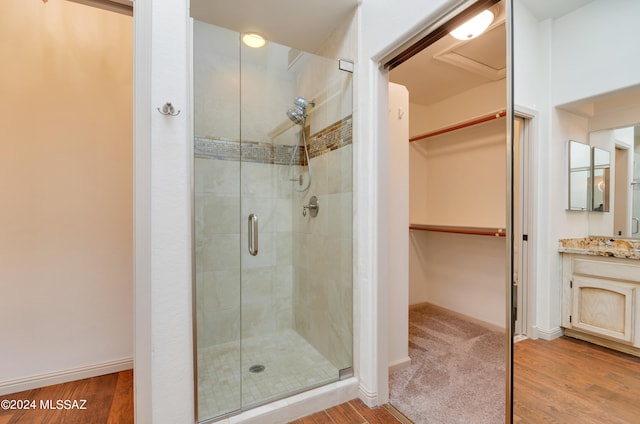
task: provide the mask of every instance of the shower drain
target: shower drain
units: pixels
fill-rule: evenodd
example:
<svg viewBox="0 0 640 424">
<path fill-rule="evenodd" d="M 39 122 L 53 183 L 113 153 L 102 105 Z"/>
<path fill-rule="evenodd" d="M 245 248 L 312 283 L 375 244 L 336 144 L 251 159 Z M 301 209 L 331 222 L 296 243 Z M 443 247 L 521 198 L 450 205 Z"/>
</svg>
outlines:
<svg viewBox="0 0 640 424">
<path fill-rule="evenodd" d="M 249 368 L 249 372 L 254 373 L 259 373 L 264 371 L 265 370 L 265 366 L 263 365 L 253 365 Z"/>
</svg>

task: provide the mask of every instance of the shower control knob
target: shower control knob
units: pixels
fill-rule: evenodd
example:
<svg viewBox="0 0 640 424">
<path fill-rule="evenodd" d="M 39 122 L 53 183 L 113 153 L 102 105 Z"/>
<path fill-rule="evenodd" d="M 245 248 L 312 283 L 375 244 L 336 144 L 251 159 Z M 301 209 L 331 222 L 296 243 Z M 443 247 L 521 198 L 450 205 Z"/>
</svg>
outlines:
<svg viewBox="0 0 640 424">
<path fill-rule="evenodd" d="M 307 212 L 308 210 L 311 216 L 312 217 L 316 217 L 319 211 L 319 204 L 318 200 L 316 196 L 312 196 L 309 202 L 309 204 L 303 206 L 303 216 L 307 216 Z"/>
</svg>

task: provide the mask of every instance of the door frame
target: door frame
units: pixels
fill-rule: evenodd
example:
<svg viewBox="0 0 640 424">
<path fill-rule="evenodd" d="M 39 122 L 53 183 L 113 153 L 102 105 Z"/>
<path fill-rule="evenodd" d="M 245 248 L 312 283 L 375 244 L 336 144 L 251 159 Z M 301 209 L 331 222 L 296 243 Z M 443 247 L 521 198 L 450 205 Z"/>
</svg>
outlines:
<svg viewBox="0 0 640 424">
<path fill-rule="evenodd" d="M 519 236 L 518 245 L 518 276 L 520 280 L 519 286 L 522 293 L 522 314 L 521 335 L 534 339 L 538 338 L 536 322 L 536 294 L 537 268 L 536 263 L 538 243 L 538 190 L 537 185 L 538 153 L 536 141 L 538 137 L 538 125 L 539 115 L 537 111 L 520 105 L 514 105 L 514 118 L 519 118 L 523 120 L 523 127 L 521 131 L 522 138 L 520 142 L 519 159 L 520 164 L 518 177 L 520 190 L 518 199 L 517 199 L 520 217 L 519 223 L 522 230 L 517 232 Z M 527 234 L 528 241 L 523 241 L 522 234 Z"/>
</svg>

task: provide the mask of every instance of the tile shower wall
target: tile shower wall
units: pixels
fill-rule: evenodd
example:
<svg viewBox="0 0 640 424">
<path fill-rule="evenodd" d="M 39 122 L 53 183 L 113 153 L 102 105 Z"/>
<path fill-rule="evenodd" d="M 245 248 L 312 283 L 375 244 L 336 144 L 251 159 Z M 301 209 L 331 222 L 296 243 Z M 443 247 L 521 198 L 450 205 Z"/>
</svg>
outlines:
<svg viewBox="0 0 640 424">
<path fill-rule="evenodd" d="M 351 116 L 312 135 L 309 140 L 313 177 L 310 189 L 303 193 L 294 192 L 287 176 L 288 165 L 274 163 L 274 157 L 267 154 L 274 146 L 263 144 L 264 152 L 256 155 L 264 159 L 241 163 L 239 142 L 222 140 L 226 146 L 237 143 L 236 147 L 219 149 L 219 141 L 196 135 L 196 208 L 195 213 L 196 237 L 196 282 L 199 292 L 197 303 L 199 346 L 203 347 L 237 340 L 241 324 L 243 336 L 250 337 L 293 327 L 338 368 L 350 367 L 352 351 L 352 173 Z M 244 220 L 251 212 L 259 215 L 259 256 L 251 257 L 247 249 L 247 227 Z M 322 210 L 316 218 L 302 217 L 302 207 L 312 195 L 318 196 Z M 242 202 L 238 193 L 239 184 L 242 192 Z"/>
<path fill-rule="evenodd" d="M 337 69 L 337 61 L 318 61 L 305 56 L 289 66 L 282 52 L 266 50 L 257 54 L 275 58 L 268 62 L 251 59 L 249 51 L 242 59 L 242 101 L 239 94 L 239 47 L 236 33 L 196 21 L 193 36 L 205 41 L 196 44 L 194 69 L 197 86 L 195 92 L 195 161 L 196 303 L 198 348 L 239 341 L 239 337 L 258 336 L 293 328 L 339 369 L 352 366 L 352 196 L 351 79 Z M 307 173 L 304 156 L 291 176 L 287 175 L 289 161 L 300 128 L 287 119 L 285 113 L 299 94 L 317 103 L 310 111 L 306 130 L 309 140 L 313 177 L 310 189 L 304 193 L 295 192 L 288 178 Z M 251 212 L 259 216 L 259 255 L 254 257 L 247 251 L 247 217 Z M 317 218 L 302 217 L 302 207 L 312 195 L 319 196 L 322 210 Z"/>
<path fill-rule="evenodd" d="M 285 179 L 287 166 L 268 163 L 248 163 L 242 162 L 242 238 L 242 338 L 261 335 L 291 328 L 292 324 L 292 244 L 291 183 Z M 248 251 L 247 218 L 251 213 L 257 214 L 259 221 L 259 252 L 257 256 L 251 256 Z"/>
<path fill-rule="evenodd" d="M 352 128 L 352 79 L 350 74 L 338 70 L 337 61 L 326 61 L 321 64 L 315 63 L 303 67 L 299 74 L 296 87 L 297 92 L 315 101 L 316 106 L 311 110 L 309 121 L 310 158 L 313 175 L 311 186 L 306 193 L 293 193 L 293 261 L 294 267 L 293 290 L 294 328 L 339 370 L 353 365 L 353 247 Z M 302 208 L 314 194 L 319 198 L 320 211 L 316 218 L 302 216 Z"/>
<path fill-rule="evenodd" d="M 325 150 L 311 159 L 313 177 L 310 189 L 304 193 L 295 193 L 293 201 L 293 292 L 294 328 L 338 369 L 352 366 L 352 305 L 353 301 L 352 280 L 352 215 L 352 165 L 351 118 L 343 120 L 337 131 L 344 133 L 344 138 L 339 142 L 340 147 L 333 150 Z M 303 216 L 302 208 L 314 194 L 319 199 L 320 209 L 317 217 Z M 318 148 L 316 140 L 312 140 L 312 151 Z"/>
<path fill-rule="evenodd" d="M 239 336 L 240 324 L 240 290 L 241 286 L 240 259 L 240 207 L 239 186 L 240 162 L 227 161 L 196 157 L 195 162 L 195 217 L 196 291 L 196 310 L 198 322 L 197 331 L 198 347 L 205 347 L 237 340 Z"/>
<path fill-rule="evenodd" d="M 208 158 L 196 150 L 196 208 L 195 213 L 196 249 L 196 270 L 198 329 L 198 344 L 203 347 L 238 340 L 241 324 L 243 338 L 292 328 L 292 227 L 290 183 L 282 178 L 287 166 L 267 163 L 242 163 L 235 161 Z M 251 212 L 259 216 L 259 254 L 255 257 L 248 254 L 246 218 Z M 241 179 L 242 202 L 238 192 L 238 184 Z"/>
</svg>

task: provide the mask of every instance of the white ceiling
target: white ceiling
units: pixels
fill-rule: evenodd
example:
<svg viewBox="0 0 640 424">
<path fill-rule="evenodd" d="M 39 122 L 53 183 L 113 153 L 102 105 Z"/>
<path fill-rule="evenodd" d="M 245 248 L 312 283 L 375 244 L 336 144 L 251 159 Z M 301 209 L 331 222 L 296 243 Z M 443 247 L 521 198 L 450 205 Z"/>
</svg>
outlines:
<svg viewBox="0 0 640 424">
<path fill-rule="evenodd" d="M 506 69 L 506 36 L 504 26 L 504 2 L 499 2 L 501 14 L 490 30 L 475 40 L 460 42 L 448 35 L 390 72 L 391 81 L 407 86 L 413 103 L 429 105 L 475 87 L 503 77 Z M 360 0 L 191 0 L 191 15 L 196 19 L 240 32 L 259 32 L 274 42 L 308 52 L 316 52 L 338 25 L 354 12 Z M 540 20 L 559 17 L 594 0 L 519 0 Z"/>
<path fill-rule="evenodd" d="M 314 53 L 336 28 L 341 23 L 354 12 L 359 0 L 199 0 L 191 0 L 191 16 L 198 20 L 240 32 L 257 32 L 265 36 L 268 40 L 304 51 Z"/>
<path fill-rule="evenodd" d="M 595 0 L 521 0 L 522 3 L 541 21 L 551 18 L 558 18 L 591 2 Z"/>
<path fill-rule="evenodd" d="M 477 38 L 469 41 L 457 41 L 449 34 L 390 72 L 390 81 L 407 86 L 410 94 L 410 102 L 425 105 L 430 105 L 483 84 L 496 80 L 496 76 L 506 76 L 506 34 L 504 24 L 504 0 L 499 3 L 501 15 L 497 17 L 491 29 Z M 558 18 L 595 0 L 520 0 L 540 21 L 551 18 Z M 469 60 L 460 59 L 461 55 Z"/>
<path fill-rule="evenodd" d="M 456 39 L 450 35 L 445 36 L 390 72 L 390 81 L 406 86 L 409 90 L 410 102 L 423 105 L 430 105 L 481 85 L 504 78 L 506 74 L 506 35 L 504 21 L 504 6 L 502 1 L 494 7 L 496 18 L 491 27 L 483 34 L 475 39 L 462 41 Z"/>
</svg>

